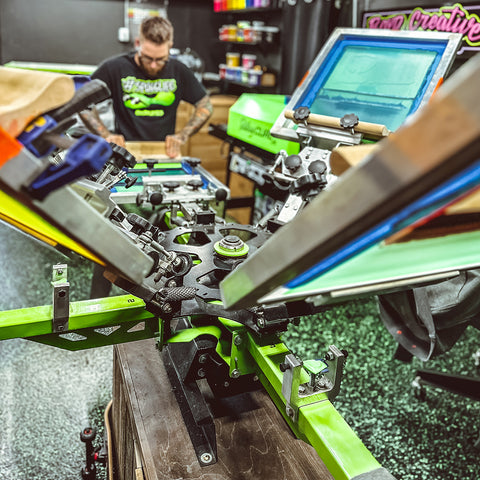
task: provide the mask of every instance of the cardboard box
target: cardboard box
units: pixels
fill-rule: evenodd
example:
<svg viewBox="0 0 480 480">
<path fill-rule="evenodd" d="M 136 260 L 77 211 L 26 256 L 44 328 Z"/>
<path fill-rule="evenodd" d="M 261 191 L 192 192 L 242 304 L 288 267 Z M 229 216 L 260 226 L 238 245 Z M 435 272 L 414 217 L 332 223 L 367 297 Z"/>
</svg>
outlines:
<svg viewBox="0 0 480 480">
<path fill-rule="evenodd" d="M 151 142 L 131 141 L 127 141 L 126 144 L 126 149 L 137 159 L 137 163 L 141 163 L 145 158 L 151 158 L 160 160 L 164 160 L 169 159 L 165 152 L 165 142 L 149 141 Z"/>
</svg>

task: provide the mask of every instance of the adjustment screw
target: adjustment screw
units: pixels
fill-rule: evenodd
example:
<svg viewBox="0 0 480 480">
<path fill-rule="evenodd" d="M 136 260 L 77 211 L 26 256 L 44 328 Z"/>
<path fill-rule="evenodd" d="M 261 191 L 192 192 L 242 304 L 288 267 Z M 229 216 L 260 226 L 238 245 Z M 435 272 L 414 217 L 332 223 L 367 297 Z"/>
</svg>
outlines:
<svg viewBox="0 0 480 480">
<path fill-rule="evenodd" d="M 327 352 L 325 356 L 325 359 L 330 361 L 334 360 L 335 357 L 334 357 L 333 353 L 329 352 Z"/>
<path fill-rule="evenodd" d="M 212 462 L 213 458 L 213 456 L 209 453 L 203 453 L 200 457 L 200 461 L 204 464 L 208 464 Z"/>
<path fill-rule="evenodd" d="M 281 372 L 285 372 L 286 370 L 290 369 L 290 364 L 286 363 L 283 363 L 283 362 L 279 364 L 279 367 Z"/>
<path fill-rule="evenodd" d="M 205 364 L 207 361 L 208 356 L 207 354 L 203 354 L 199 356 L 199 363 L 201 364 Z"/>
<path fill-rule="evenodd" d="M 161 308 L 164 313 L 171 313 L 173 310 L 173 308 L 171 304 L 169 303 L 164 303 Z"/>
<path fill-rule="evenodd" d="M 197 372 L 198 377 L 203 378 L 206 376 L 206 373 L 204 369 L 202 368 L 200 368 Z"/>
</svg>

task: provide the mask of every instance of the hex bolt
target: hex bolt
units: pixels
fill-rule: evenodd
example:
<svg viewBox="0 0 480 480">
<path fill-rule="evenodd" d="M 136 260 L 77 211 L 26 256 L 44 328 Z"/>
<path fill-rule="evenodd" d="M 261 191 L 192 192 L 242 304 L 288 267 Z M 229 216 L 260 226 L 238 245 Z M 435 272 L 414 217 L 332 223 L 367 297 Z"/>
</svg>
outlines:
<svg viewBox="0 0 480 480">
<path fill-rule="evenodd" d="M 290 364 L 286 363 L 287 362 L 283 362 L 279 364 L 279 368 L 281 372 L 285 372 L 287 370 L 291 368 Z"/>
<path fill-rule="evenodd" d="M 288 406 L 286 408 L 286 414 L 291 418 L 295 417 L 294 416 L 294 411 L 292 407 Z"/>
<path fill-rule="evenodd" d="M 168 287 L 175 287 L 177 286 L 177 282 L 174 280 L 172 279 L 168 281 L 167 286 Z"/>
<path fill-rule="evenodd" d="M 231 372 L 230 376 L 235 379 L 239 377 L 241 373 L 239 369 L 235 369 Z"/>
<path fill-rule="evenodd" d="M 173 311 L 173 307 L 172 306 L 170 303 L 166 303 L 162 305 L 162 311 L 166 313 L 171 313 Z"/>
<path fill-rule="evenodd" d="M 234 340 L 234 344 L 237 346 L 240 346 L 241 345 L 243 340 L 241 336 L 239 335 L 237 335 Z"/>
<path fill-rule="evenodd" d="M 213 461 L 213 456 L 209 453 L 203 453 L 200 457 L 200 461 L 204 464 L 208 464 Z"/>
</svg>

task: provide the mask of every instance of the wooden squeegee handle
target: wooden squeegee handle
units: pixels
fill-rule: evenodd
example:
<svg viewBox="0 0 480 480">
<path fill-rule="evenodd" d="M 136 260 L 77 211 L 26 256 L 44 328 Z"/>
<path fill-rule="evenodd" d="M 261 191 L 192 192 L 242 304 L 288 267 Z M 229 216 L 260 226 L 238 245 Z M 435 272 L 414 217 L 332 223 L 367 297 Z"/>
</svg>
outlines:
<svg viewBox="0 0 480 480">
<path fill-rule="evenodd" d="M 389 135 L 389 131 L 386 126 L 379 124 L 364 122 L 359 121 L 353 128 L 356 133 L 362 133 L 370 137 L 381 138 Z M 341 118 L 311 113 L 306 120 L 306 122 L 313 125 L 333 128 L 344 129 L 340 123 Z M 291 110 L 286 110 L 284 114 L 286 118 L 295 121 L 294 116 L 294 112 Z"/>
</svg>

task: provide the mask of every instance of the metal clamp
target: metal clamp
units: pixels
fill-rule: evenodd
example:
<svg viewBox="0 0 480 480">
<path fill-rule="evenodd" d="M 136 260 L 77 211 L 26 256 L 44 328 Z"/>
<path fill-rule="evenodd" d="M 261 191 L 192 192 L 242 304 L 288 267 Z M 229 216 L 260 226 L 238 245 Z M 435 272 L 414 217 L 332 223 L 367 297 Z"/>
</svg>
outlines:
<svg viewBox="0 0 480 480">
<path fill-rule="evenodd" d="M 53 307 L 52 330 L 53 333 L 60 333 L 68 331 L 69 313 L 69 283 L 67 280 L 67 264 L 58 264 L 53 266 L 52 278 L 53 294 Z"/>
<path fill-rule="evenodd" d="M 299 408 L 307 404 L 304 399 L 311 397 L 311 403 L 318 401 L 318 394 L 326 394 L 329 400 L 333 400 L 339 391 L 345 360 L 347 353 L 333 345 L 329 348 L 324 360 L 317 360 L 302 362 L 292 354 L 286 354 L 284 362 L 280 365 L 280 369 L 283 373 L 282 386 L 282 393 L 286 402 L 286 414 L 295 422 L 297 421 Z M 309 375 L 309 382 L 302 382 L 302 373 L 304 369 Z"/>
</svg>

